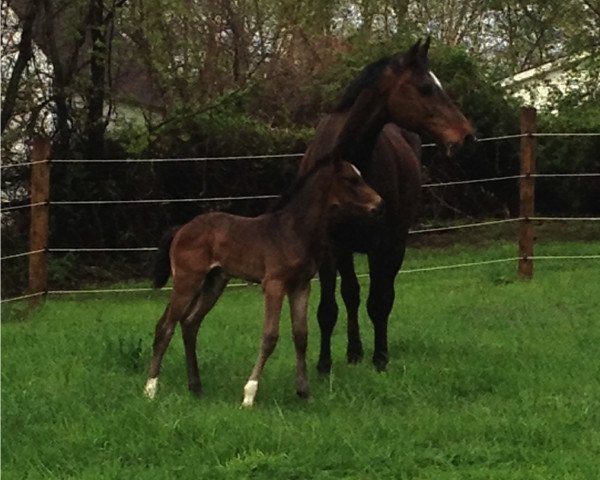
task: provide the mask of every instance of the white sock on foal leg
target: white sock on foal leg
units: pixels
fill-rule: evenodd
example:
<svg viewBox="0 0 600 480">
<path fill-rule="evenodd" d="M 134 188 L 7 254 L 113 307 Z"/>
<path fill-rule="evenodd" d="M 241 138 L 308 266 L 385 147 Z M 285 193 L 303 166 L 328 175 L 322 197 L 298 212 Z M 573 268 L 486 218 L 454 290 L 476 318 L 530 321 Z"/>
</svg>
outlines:
<svg viewBox="0 0 600 480">
<path fill-rule="evenodd" d="M 144 394 L 150 399 L 154 399 L 157 391 L 158 377 L 153 377 L 155 378 L 148 378 L 147 382 L 144 389 Z"/>
<path fill-rule="evenodd" d="M 243 407 L 252 407 L 256 394 L 258 387 L 258 381 L 254 380 L 249 380 L 244 388 L 244 398 L 242 404 Z"/>
</svg>

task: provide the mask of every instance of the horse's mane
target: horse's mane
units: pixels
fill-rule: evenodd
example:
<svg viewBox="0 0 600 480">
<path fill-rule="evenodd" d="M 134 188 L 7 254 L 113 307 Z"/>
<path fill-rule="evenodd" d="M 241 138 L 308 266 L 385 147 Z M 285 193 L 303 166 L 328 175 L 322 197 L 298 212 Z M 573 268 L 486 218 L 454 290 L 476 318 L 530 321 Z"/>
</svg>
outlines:
<svg viewBox="0 0 600 480">
<path fill-rule="evenodd" d="M 290 202 L 296 195 L 306 184 L 310 178 L 311 178 L 324 167 L 331 164 L 332 159 L 332 155 L 325 155 L 317 160 L 315 163 L 304 175 L 297 177 L 290 187 L 283 193 L 269 210 L 271 212 L 280 210 L 290 203 Z"/>
<path fill-rule="evenodd" d="M 388 56 L 389 57 L 384 57 L 364 67 L 361 71 L 348 86 L 335 106 L 333 111 L 338 112 L 346 110 L 352 106 L 362 90 L 376 83 L 381 76 L 385 68 L 389 66 L 394 61 L 394 57 Z"/>
</svg>

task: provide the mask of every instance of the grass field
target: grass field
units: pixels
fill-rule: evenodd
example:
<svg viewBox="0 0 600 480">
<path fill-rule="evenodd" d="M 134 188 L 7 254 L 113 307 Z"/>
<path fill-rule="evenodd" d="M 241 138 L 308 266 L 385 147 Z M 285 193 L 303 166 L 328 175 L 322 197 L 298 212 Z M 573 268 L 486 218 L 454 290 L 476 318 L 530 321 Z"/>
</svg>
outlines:
<svg viewBox="0 0 600 480">
<path fill-rule="evenodd" d="M 8 479 L 64 478 L 83 479 L 177 478 L 222 479 L 598 479 L 600 469 L 600 261 L 538 261 L 533 282 L 518 281 L 513 262 L 466 269 L 398 275 L 397 299 L 390 323 L 390 362 L 387 373 L 376 374 L 369 361 L 351 367 L 344 362 L 344 321 L 340 321 L 334 339 L 334 373 L 327 379 L 319 379 L 315 372 L 318 336 L 314 314 L 317 295 L 312 295 L 310 354 L 312 400 L 307 403 L 295 398 L 293 349 L 286 310 L 279 344 L 266 368 L 254 410 L 239 410 L 243 386 L 257 354 L 261 322 L 261 294 L 257 288 L 230 289 L 205 322 L 200 333 L 199 353 L 206 395 L 200 400 L 187 394 L 181 337 L 175 336 L 164 360 L 157 399 L 153 403 L 142 397 L 154 325 L 164 306 L 168 294 L 52 297 L 39 310 L 25 314 L 19 305 L 4 306 L 2 334 L 2 477 Z M 513 243 L 498 242 L 492 245 L 456 245 L 443 249 L 410 249 L 405 268 L 475 261 L 516 255 Z M 600 241 L 579 242 L 553 241 L 538 247 L 537 254 L 599 254 Z M 361 326 L 368 355 L 371 351 L 372 331 L 364 314 Z"/>
</svg>

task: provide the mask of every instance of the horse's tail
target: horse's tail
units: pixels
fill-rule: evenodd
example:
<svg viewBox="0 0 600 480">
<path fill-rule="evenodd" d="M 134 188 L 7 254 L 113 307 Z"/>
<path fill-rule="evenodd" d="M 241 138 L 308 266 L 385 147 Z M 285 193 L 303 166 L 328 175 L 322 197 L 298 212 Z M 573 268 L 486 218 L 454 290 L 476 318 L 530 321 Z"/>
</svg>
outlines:
<svg viewBox="0 0 600 480">
<path fill-rule="evenodd" d="M 158 252 L 155 261 L 153 276 L 153 280 L 154 288 L 162 288 L 167 282 L 171 273 L 170 251 L 170 247 L 174 237 L 179 228 L 180 227 L 173 227 L 164 233 L 160 241 L 158 248 Z"/>
</svg>

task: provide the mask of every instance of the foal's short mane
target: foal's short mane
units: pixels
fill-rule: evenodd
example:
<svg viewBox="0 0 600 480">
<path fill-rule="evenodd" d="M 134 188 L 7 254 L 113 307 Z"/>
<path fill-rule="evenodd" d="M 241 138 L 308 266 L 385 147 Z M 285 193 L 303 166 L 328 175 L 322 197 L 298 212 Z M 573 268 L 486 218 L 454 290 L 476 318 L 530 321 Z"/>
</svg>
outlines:
<svg viewBox="0 0 600 480">
<path fill-rule="evenodd" d="M 341 112 L 351 107 L 363 89 L 372 85 L 378 81 L 386 67 L 390 65 L 396 58 L 388 56 L 380 59 L 366 66 L 362 70 L 348 86 L 337 103 L 334 108 L 334 112 Z"/>
<path fill-rule="evenodd" d="M 269 210 L 271 212 L 277 211 L 285 207 L 306 184 L 308 180 L 324 167 L 332 163 L 332 159 L 331 155 L 325 155 L 317 160 L 313 166 L 303 175 L 301 177 L 297 177 L 289 188 L 279 197 L 275 203 Z"/>
</svg>

